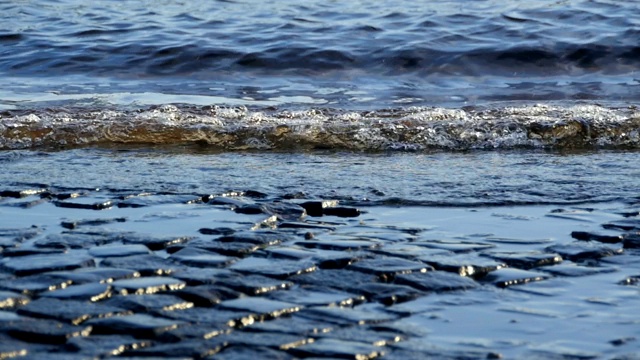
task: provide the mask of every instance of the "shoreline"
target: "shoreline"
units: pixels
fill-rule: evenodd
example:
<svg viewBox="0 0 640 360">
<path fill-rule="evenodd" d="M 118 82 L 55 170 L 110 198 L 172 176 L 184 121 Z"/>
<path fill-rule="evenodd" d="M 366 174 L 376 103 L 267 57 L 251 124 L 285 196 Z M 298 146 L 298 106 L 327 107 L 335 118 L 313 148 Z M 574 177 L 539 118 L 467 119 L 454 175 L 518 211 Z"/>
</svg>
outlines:
<svg viewBox="0 0 640 360">
<path fill-rule="evenodd" d="M 36 195 L 0 201 L 2 244 L 23 237 L 1 251 L 3 299 L 0 321 L 5 324 L 0 352 L 36 356 L 44 351 L 58 351 L 60 356 L 94 357 L 121 350 L 121 355 L 199 358 L 235 358 L 263 352 L 286 359 L 311 356 L 409 358 L 436 356 L 484 358 L 554 356 L 606 358 L 635 354 L 639 347 L 633 314 L 640 268 L 640 254 L 620 237 L 617 244 L 575 240 L 570 234 L 577 231 L 614 238 L 629 232 L 602 228 L 602 224 L 640 224 L 628 204 L 612 203 L 589 206 L 531 206 L 464 208 L 367 207 L 357 216 L 302 216 L 299 205 L 306 199 L 275 202 L 240 196 L 210 197 L 207 203 L 188 203 L 184 196 L 153 195 L 128 198 L 126 206 L 91 211 L 89 206 L 109 200 L 97 194 L 55 201 L 82 204 L 83 209 L 55 206 L 52 201 L 19 207 L 40 197 Z M 44 262 L 69 260 L 52 266 L 67 267 L 57 271 L 40 267 Z M 27 280 L 32 292 L 18 295 L 15 287 Z M 583 329 L 596 327 L 603 331 L 585 333 Z M 78 308 L 66 309 L 64 303 Z"/>
</svg>

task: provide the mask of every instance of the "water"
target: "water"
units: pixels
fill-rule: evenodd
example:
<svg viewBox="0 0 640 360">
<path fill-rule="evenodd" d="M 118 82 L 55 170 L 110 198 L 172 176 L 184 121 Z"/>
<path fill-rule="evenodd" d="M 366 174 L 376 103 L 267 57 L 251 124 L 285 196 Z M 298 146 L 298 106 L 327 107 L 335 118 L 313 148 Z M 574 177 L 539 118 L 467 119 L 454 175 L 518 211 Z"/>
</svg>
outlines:
<svg viewBox="0 0 640 360">
<path fill-rule="evenodd" d="M 334 199 L 364 212 L 356 219 L 322 218 L 337 230 L 314 230 L 321 239 L 353 238 L 383 243 L 390 253 L 400 245 L 443 238 L 496 245 L 498 251 L 544 251 L 547 246 L 572 244 L 571 231 L 622 233 L 601 228 L 604 223 L 627 216 L 635 221 L 640 203 L 640 109 L 640 3 L 632 1 L 578 0 L 555 1 L 336 1 L 326 0 L 265 2 L 249 0 L 190 1 L 128 1 L 26 0 L 0 3 L 0 192 L 25 191 L 44 196 L 0 197 L 0 229 L 10 234 L 15 226 L 43 231 L 31 241 L 62 232 L 61 222 L 116 216 L 131 217 L 131 221 L 104 225 L 114 231 L 128 230 L 158 237 L 172 231 L 200 237 L 197 228 L 216 225 L 241 230 L 264 225 L 262 215 L 243 216 L 203 202 L 207 195 L 223 195 L 242 204 L 279 204 L 314 199 Z M 477 358 L 455 351 L 485 349 L 516 357 L 593 358 L 637 353 L 637 321 L 631 317 L 638 287 L 618 285 L 624 278 L 638 275 L 637 251 L 624 248 L 624 255 L 582 262 L 580 270 L 603 269 L 608 272 L 582 277 L 561 276 L 511 291 L 484 284 L 476 291 L 434 294 L 377 311 L 404 315 L 391 325 L 430 330 L 392 347 L 391 358 L 422 355 Z M 99 210 L 57 208 L 57 199 L 73 195 L 78 203 L 142 201 L 148 207 Z M 363 249 L 372 259 L 388 255 Z M 473 251 L 470 255 L 484 260 L 484 251 Z M 602 328 L 584 336 L 584 328 Z"/>
<path fill-rule="evenodd" d="M 348 2 L 322 1 L 264 3 L 259 1 L 123 1 L 86 4 L 75 0 L 35 0 L 0 3 L 0 150 L 0 184 L 9 187 L 49 187 L 208 194 L 252 190 L 261 191 L 276 199 L 298 192 L 309 198 L 335 198 L 361 206 L 389 205 L 450 206 L 565 204 L 620 201 L 633 204 L 638 198 L 637 152 L 640 147 L 639 74 L 640 5 L 635 2 L 574 0 L 552 3 L 545 1 L 438 1 L 421 4 L 409 1 Z"/>
</svg>

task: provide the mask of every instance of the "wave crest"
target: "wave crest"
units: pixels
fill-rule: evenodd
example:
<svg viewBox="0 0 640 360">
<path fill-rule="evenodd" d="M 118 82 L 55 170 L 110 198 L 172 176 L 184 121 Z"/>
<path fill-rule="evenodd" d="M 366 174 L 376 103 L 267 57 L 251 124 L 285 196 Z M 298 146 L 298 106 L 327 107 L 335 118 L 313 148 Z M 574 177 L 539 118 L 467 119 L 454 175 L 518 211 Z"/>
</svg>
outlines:
<svg viewBox="0 0 640 360">
<path fill-rule="evenodd" d="M 332 149 L 363 151 L 378 151 L 393 150 L 418 151 L 434 149 L 455 150 L 533 148 L 564 149 L 583 148 L 640 148 L 640 112 L 634 108 L 609 108 L 597 105 L 554 106 L 550 105 L 457 109 L 416 107 L 357 112 L 338 109 L 308 109 L 297 111 L 280 111 L 272 109 L 249 109 L 245 107 L 191 106 L 164 105 L 131 110 L 46 109 L 7 111 L 0 115 L 0 149 L 52 148 L 112 144 L 176 145 L 193 143 L 227 151 L 259 149 L 282 150 Z"/>
</svg>

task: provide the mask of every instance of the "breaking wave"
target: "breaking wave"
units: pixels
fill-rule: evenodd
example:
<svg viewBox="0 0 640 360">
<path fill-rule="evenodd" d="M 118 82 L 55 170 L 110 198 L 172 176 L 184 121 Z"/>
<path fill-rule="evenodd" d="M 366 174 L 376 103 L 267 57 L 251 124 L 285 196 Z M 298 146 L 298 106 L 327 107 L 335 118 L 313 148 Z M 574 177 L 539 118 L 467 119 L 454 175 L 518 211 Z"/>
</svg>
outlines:
<svg viewBox="0 0 640 360">
<path fill-rule="evenodd" d="M 532 148 L 530 149 L 584 149 L 617 148 L 640 149 L 640 112 L 636 107 L 612 108 L 596 105 L 545 105 L 459 108 L 415 107 L 366 111 L 314 108 L 296 111 L 260 108 L 178 105 L 163 105 L 134 109 L 83 109 L 55 108 L 24 110 L 10 110 L 0 113 L 0 149 L 67 148 L 86 146 L 121 144 L 166 145 L 195 144 L 225 151 L 250 150 L 294 150 L 327 149 L 365 151 L 419 151 L 435 149 L 452 150 Z"/>
</svg>

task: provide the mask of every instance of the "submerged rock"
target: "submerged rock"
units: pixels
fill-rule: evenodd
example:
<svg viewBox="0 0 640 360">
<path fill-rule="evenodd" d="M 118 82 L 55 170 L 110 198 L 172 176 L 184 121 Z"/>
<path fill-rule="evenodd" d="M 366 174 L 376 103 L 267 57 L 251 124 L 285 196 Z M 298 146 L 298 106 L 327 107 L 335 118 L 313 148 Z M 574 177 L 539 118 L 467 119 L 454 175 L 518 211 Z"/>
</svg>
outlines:
<svg viewBox="0 0 640 360">
<path fill-rule="evenodd" d="M 123 295 L 132 294 L 151 294 L 159 292 L 179 290 L 185 287 L 186 283 L 180 280 L 168 277 L 158 277 L 144 277 L 129 279 L 118 280 L 113 282 L 112 285 L 115 291 Z"/>
<path fill-rule="evenodd" d="M 568 244 L 563 244 L 553 245 L 545 249 L 546 251 L 558 253 L 563 257 L 575 262 L 578 262 L 586 260 L 596 260 L 605 257 L 622 254 L 623 252 L 622 247 L 613 245 L 597 244 L 585 242 L 575 242 Z"/>
<path fill-rule="evenodd" d="M 231 270 L 246 274 L 257 274 L 280 279 L 285 279 L 295 275 L 312 272 L 318 269 L 317 267 L 313 262 L 304 260 L 300 261 L 296 261 L 277 259 L 275 260 L 263 258 L 250 257 L 239 261 L 228 268 Z"/>
<path fill-rule="evenodd" d="M 202 249 L 192 247 L 188 247 L 174 253 L 170 257 L 170 259 L 188 266 L 203 267 L 224 267 L 236 261 L 236 258 L 221 255 Z"/>
<path fill-rule="evenodd" d="M 366 343 L 362 343 L 351 341 L 346 341 L 335 339 L 323 338 L 313 342 L 290 350 L 293 355 L 301 357 L 323 357 L 366 360 L 381 357 L 385 353 L 383 348 Z"/>
<path fill-rule="evenodd" d="M 163 333 L 175 329 L 186 324 L 184 322 L 151 316 L 144 314 L 133 314 L 135 315 L 120 316 L 105 318 L 91 319 L 85 323 L 93 327 L 94 333 L 99 334 L 106 334 L 129 335 L 138 338 L 148 338 L 153 339 Z"/>
<path fill-rule="evenodd" d="M 420 273 L 415 273 L 398 275 L 395 280 L 396 283 L 410 286 L 423 291 L 431 291 L 436 292 L 462 290 L 472 289 L 478 286 L 477 282 L 469 278 L 443 271 L 430 271 L 432 272 Z"/>
<path fill-rule="evenodd" d="M 608 235 L 600 234 L 592 232 L 578 231 L 574 231 L 570 234 L 574 239 L 586 241 L 597 241 L 597 242 L 613 244 L 622 242 L 623 238 L 621 235 Z"/>
<path fill-rule="evenodd" d="M 92 327 L 88 325 L 77 326 L 63 323 L 53 320 L 42 320 L 22 320 L 4 323 L 1 331 L 19 340 L 43 344 L 65 344 L 70 338 L 77 337 L 87 337 L 92 331 Z"/>
<path fill-rule="evenodd" d="M 0 291 L 0 309 L 4 310 L 5 309 L 10 309 L 27 304 L 30 300 L 29 297 L 16 292 L 8 291 Z"/>
<path fill-rule="evenodd" d="M 364 273 L 378 275 L 376 276 L 392 279 L 395 275 L 412 273 L 413 272 L 425 272 L 433 270 L 432 267 L 421 262 L 402 259 L 400 258 L 374 258 L 372 259 L 364 259 L 356 262 L 346 267 L 345 269 L 359 271 Z"/>
<path fill-rule="evenodd" d="M 221 308 L 231 310 L 238 310 L 250 312 L 256 321 L 261 321 L 270 320 L 285 315 L 291 314 L 300 311 L 302 306 L 295 304 L 259 297 L 245 297 L 232 300 L 223 301 L 218 306 Z"/>
<path fill-rule="evenodd" d="M 103 283 L 89 283 L 85 284 L 69 286 L 65 288 L 57 290 L 42 293 L 40 296 L 43 297 L 54 298 L 62 300 L 83 300 L 95 302 L 110 297 L 112 294 L 112 288 L 110 285 Z"/>
<path fill-rule="evenodd" d="M 551 265 L 560 263 L 564 260 L 558 253 L 546 253 L 535 251 L 526 251 L 524 252 L 486 252 L 481 255 L 503 262 L 509 266 L 522 269 L 529 269 L 541 266 Z"/>
<path fill-rule="evenodd" d="M 491 283 L 499 287 L 504 288 L 515 285 L 525 284 L 531 282 L 548 279 L 552 276 L 544 273 L 512 268 L 504 268 L 490 273 L 482 280 Z"/>
<path fill-rule="evenodd" d="M 94 259 L 83 252 L 69 252 L 62 254 L 40 255 L 31 255 L 18 257 L 14 257 L 7 259 L 1 263 L 1 266 L 19 276 L 41 273 L 50 271 L 69 270 L 87 267 L 94 267 L 95 263 Z"/>
<path fill-rule="evenodd" d="M 18 313 L 22 315 L 40 318 L 45 318 L 57 320 L 76 325 L 82 323 L 91 318 L 104 318 L 112 316 L 130 314 L 131 312 L 121 307 L 111 306 L 103 304 L 98 304 L 88 301 L 62 300 L 51 298 L 40 298 L 29 303 L 19 308 Z"/>
</svg>

